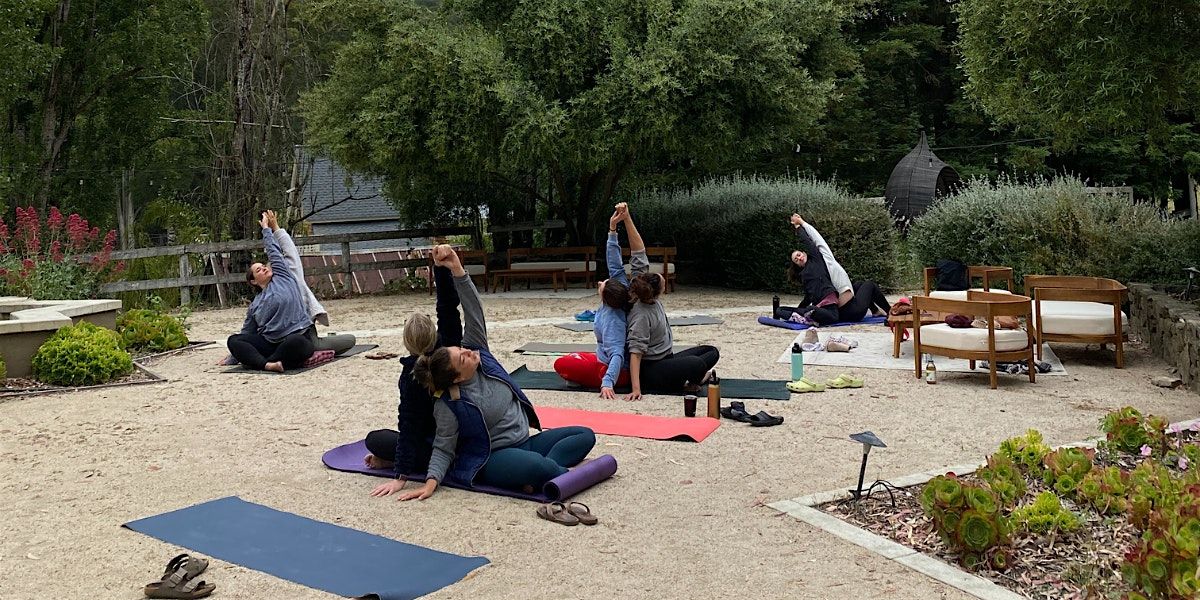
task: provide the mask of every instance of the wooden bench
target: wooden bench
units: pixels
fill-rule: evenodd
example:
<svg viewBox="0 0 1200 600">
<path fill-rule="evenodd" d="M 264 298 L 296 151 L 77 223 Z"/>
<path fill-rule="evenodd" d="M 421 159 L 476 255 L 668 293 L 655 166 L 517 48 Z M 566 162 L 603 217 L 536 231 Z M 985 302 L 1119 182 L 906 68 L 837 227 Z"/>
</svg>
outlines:
<svg viewBox="0 0 1200 600">
<path fill-rule="evenodd" d="M 1127 287 L 1112 279 L 1093 277 L 1069 276 L 1027 275 L 1024 279 L 1026 293 L 1033 298 L 1034 312 L 1033 319 L 1038 359 L 1042 357 L 1042 344 L 1049 341 L 1080 343 L 1114 344 L 1116 368 L 1124 368 L 1123 340 L 1127 317 L 1121 309 L 1127 294 Z"/>
<path fill-rule="evenodd" d="M 506 269 L 493 271 L 492 287 L 491 291 L 495 293 L 499 286 L 500 281 L 504 281 L 504 292 L 511 291 L 511 282 L 515 277 L 527 280 L 527 289 L 529 289 L 533 278 L 550 278 L 555 292 L 559 290 L 559 283 L 561 278 L 563 290 L 567 288 L 565 277 L 567 270 L 563 268 L 544 268 L 542 269 Z"/>
<path fill-rule="evenodd" d="M 595 248 L 588 246 L 577 246 L 575 247 L 540 248 L 510 248 L 507 252 L 507 267 L 504 271 L 545 271 L 557 269 L 563 270 L 564 281 L 573 277 L 582 280 L 589 288 L 594 284 L 597 265 Z M 542 277 L 547 276 L 543 272 Z"/>
<path fill-rule="evenodd" d="M 489 282 L 488 255 L 487 250 L 468 250 L 455 248 L 455 251 L 468 275 L 473 278 L 482 277 L 482 287 L 486 291 Z M 428 291 L 431 296 L 434 290 L 433 263 L 432 252 L 429 250 L 428 261 Z"/>
<path fill-rule="evenodd" d="M 968 287 L 973 291 L 981 291 L 993 293 L 1015 293 L 1013 269 L 1009 267 L 995 266 L 968 266 Z M 963 300 L 967 298 L 966 291 L 938 291 L 933 289 L 938 270 L 936 267 L 924 267 L 924 295 L 937 298 Z M 976 279 L 982 279 L 983 288 L 974 288 L 970 287 Z M 993 288 L 993 283 L 1006 282 L 1006 288 Z"/>
<path fill-rule="evenodd" d="M 676 268 L 675 260 L 677 253 L 676 247 L 646 247 L 646 253 L 650 263 L 648 272 L 662 274 L 667 284 L 667 294 L 675 290 Z M 627 259 L 631 254 L 630 248 L 623 248 L 622 253 Z M 631 266 L 627 262 L 624 266 L 627 276 L 631 273 Z M 655 258 L 661 258 L 660 262 L 655 262 Z"/>
</svg>

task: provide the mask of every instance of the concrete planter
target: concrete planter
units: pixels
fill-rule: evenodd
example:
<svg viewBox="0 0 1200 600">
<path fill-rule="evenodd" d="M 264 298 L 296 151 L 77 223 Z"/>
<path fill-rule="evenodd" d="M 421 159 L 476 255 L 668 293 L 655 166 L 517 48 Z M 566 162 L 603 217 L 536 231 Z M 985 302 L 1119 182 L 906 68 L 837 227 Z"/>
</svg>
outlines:
<svg viewBox="0 0 1200 600">
<path fill-rule="evenodd" d="M 1166 361 L 1179 371 L 1179 377 L 1185 385 L 1194 391 L 1200 391 L 1200 311 L 1194 303 L 1181 301 L 1166 293 L 1145 284 L 1129 284 L 1130 313 L 1130 327 L 1148 346 L 1152 354 Z"/>
<path fill-rule="evenodd" d="M 121 301 L 112 299 L 56 301 L 55 300 L 41 301 L 18 297 L 0 297 L 0 354 L 5 360 L 8 378 L 30 377 L 31 373 L 31 359 L 43 342 L 61 327 L 84 321 L 115 330 L 117 313 L 122 305 Z"/>
</svg>

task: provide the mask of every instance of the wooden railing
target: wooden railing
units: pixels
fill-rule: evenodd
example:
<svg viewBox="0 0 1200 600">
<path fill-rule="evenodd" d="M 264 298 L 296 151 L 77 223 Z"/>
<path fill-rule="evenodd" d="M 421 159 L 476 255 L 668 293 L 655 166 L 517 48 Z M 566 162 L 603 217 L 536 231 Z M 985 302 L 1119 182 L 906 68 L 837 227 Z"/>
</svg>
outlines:
<svg viewBox="0 0 1200 600">
<path fill-rule="evenodd" d="M 262 249 L 262 239 L 201 243 L 145 248 L 111 252 L 112 260 L 130 260 L 169 256 L 179 256 L 179 276 L 172 278 L 111 282 L 101 286 L 101 292 L 110 293 L 179 288 L 181 305 L 191 304 L 191 287 L 217 285 L 219 297 L 224 305 L 223 284 L 245 282 L 245 273 L 223 273 L 215 256 L 220 253 Z M 343 290 L 349 292 L 353 284 L 351 275 L 355 272 L 420 267 L 428 265 L 428 258 L 422 258 L 356 263 L 351 261 L 351 244 L 357 242 L 438 237 L 457 235 L 472 235 L 477 248 L 480 244 L 477 228 L 469 226 L 420 228 L 373 232 L 294 237 L 294 241 L 298 247 L 326 244 L 341 244 L 341 264 L 305 268 L 306 277 L 343 273 Z M 212 275 L 192 275 L 189 255 L 206 255 L 214 270 Z M 90 260 L 93 255 L 81 255 L 78 260 Z"/>
</svg>

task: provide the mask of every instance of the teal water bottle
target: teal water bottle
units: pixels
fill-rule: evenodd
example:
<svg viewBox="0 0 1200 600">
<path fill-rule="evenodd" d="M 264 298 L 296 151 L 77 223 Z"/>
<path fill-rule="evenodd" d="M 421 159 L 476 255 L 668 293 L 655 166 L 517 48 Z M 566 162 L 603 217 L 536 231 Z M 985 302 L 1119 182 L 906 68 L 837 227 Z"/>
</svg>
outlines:
<svg viewBox="0 0 1200 600">
<path fill-rule="evenodd" d="M 799 343 L 794 343 L 792 348 L 791 359 L 791 377 L 793 381 L 801 379 L 804 375 L 803 352 Z"/>
</svg>

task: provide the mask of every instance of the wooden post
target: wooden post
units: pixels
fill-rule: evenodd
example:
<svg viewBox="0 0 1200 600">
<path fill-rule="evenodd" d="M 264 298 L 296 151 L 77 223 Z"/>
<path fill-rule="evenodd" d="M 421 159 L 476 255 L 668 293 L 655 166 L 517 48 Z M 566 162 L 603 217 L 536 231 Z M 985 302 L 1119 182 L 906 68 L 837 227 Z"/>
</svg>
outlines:
<svg viewBox="0 0 1200 600">
<path fill-rule="evenodd" d="M 180 305 L 181 307 L 190 305 L 191 302 L 189 280 L 191 275 L 190 262 L 186 253 L 179 256 L 179 276 L 181 280 L 181 284 L 179 288 L 180 298 Z"/>
<path fill-rule="evenodd" d="M 294 146 L 294 154 L 290 185 L 288 192 L 289 196 L 287 208 L 285 211 L 285 227 L 293 231 L 296 224 L 292 221 L 302 215 L 302 208 L 300 204 L 299 167 L 301 156 L 301 150 L 302 146 L 298 144 Z"/>
<path fill-rule="evenodd" d="M 213 271 L 214 275 L 220 276 L 226 274 L 223 259 L 219 258 L 217 253 L 209 253 L 209 260 L 210 264 Z M 225 284 L 218 282 L 216 286 L 219 304 L 221 308 L 226 308 L 226 291 Z"/>
<path fill-rule="evenodd" d="M 346 295 L 351 295 L 353 292 L 353 274 L 351 270 L 351 262 L 350 241 L 341 242 L 341 247 L 343 274 L 343 290 Z"/>
</svg>

